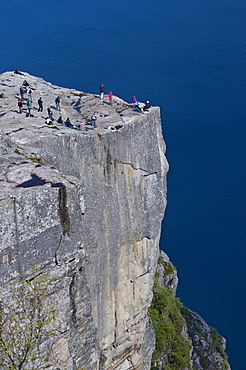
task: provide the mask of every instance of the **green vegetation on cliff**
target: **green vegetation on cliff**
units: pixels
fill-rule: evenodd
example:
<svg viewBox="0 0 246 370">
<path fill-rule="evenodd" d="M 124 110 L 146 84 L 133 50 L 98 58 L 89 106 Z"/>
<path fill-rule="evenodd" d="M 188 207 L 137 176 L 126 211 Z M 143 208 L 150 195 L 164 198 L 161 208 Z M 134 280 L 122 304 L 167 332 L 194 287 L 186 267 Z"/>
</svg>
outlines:
<svg viewBox="0 0 246 370">
<path fill-rule="evenodd" d="M 152 365 L 151 370 L 157 370 L 163 367 L 158 366 L 158 360 L 162 355 L 162 357 L 166 356 L 167 360 L 167 364 L 163 368 L 166 370 L 174 370 L 188 368 L 190 367 L 190 356 L 191 344 L 182 333 L 183 326 L 185 321 L 180 312 L 182 305 L 178 298 L 173 298 L 173 291 L 162 286 L 160 286 L 158 273 L 156 273 L 153 291 L 153 299 L 149 311 L 150 316 L 152 320 L 152 323 L 156 333 L 156 347 L 152 357 Z"/>
<path fill-rule="evenodd" d="M 176 267 L 170 262 L 167 262 L 165 261 L 163 256 L 161 254 L 160 257 L 158 259 L 158 264 L 160 264 L 164 266 L 164 275 L 166 276 L 172 274 L 176 271 Z"/>
<path fill-rule="evenodd" d="M 188 327 L 188 331 L 189 335 L 192 340 L 194 348 L 193 350 L 196 352 L 200 359 L 200 364 L 204 369 L 211 368 L 212 365 L 214 369 L 226 370 L 230 368 L 228 362 L 228 357 L 224 349 L 222 337 L 219 334 L 215 328 L 211 327 L 209 328 L 209 332 L 203 329 L 205 328 L 196 320 L 197 316 L 194 316 L 194 313 L 184 306 L 182 306 L 181 311 L 182 316 L 184 317 L 187 323 Z M 218 366 L 213 362 L 212 362 L 208 355 L 208 350 L 205 350 L 201 345 L 200 347 L 195 343 L 193 339 L 195 335 L 199 335 L 203 341 L 207 343 L 207 345 L 211 347 L 211 352 L 216 352 L 220 355 L 222 360 Z M 193 368 L 196 369 L 196 367 Z"/>
<path fill-rule="evenodd" d="M 29 280 L 23 276 L 5 296 L 0 299 L 0 369 L 9 370 L 35 370 L 43 368 L 46 364 L 47 357 L 49 350 L 47 347 L 42 345 L 42 342 L 55 332 L 50 329 L 50 323 L 56 319 L 56 308 L 50 307 L 44 303 L 51 281 L 49 278 L 40 276 Z"/>
</svg>

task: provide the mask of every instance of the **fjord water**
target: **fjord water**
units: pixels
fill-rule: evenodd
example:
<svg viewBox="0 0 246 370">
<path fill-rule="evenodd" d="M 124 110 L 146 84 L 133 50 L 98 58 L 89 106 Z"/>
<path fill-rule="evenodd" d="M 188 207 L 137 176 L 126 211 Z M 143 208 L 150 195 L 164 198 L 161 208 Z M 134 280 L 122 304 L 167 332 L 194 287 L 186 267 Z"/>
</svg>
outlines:
<svg viewBox="0 0 246 370">
<path fill-rule="evenodd" d="M 158 0 L 134 2 L 128 0 L 120 1 L 44 0 L 8 0 L 0 4 L 1 37 L 0 42 L 0 72 L 17 68 L 61 86 L 76 88 L 87 92 L 98 93 L 100 83 L 104 83 L 106 92 L 110 91 L 128 101 L 134 92 L 140 101 L 150 100 L 152 104 L 161 106 L 164 138 L 167 144 L 167 156 L 170 166 L 168 178 L 168 204 L 163 225 L 161 248 L 166 251 L 177 268 L 180 278 L 178 295 L 183 303 L 200 314 L 227 339 L 227 351 L 232 370 L 244 370 L 246 362 L 245 342 L 246 320 L 245 303 L 246 261 L 245 238 L 245 132 L 245 78 L 246 4 L 244 0 Z"/>
</svg>

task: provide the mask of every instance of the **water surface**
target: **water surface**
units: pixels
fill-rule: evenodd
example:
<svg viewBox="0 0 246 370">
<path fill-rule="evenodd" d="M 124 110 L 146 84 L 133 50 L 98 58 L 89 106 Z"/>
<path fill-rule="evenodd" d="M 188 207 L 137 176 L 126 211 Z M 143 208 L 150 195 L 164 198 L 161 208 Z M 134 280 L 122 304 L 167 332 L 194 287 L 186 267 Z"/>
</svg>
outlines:
<svg viewBox="0 0 246 370">
<path fill-rule="evenodd" d="M 99 84 L 104 83 L 106 92 L 110 91 L 128 101 L 134 92 L 140 101 L 150 100 L 152 104 L 161 106 L 163 130 L 167 146 L 167 155 L 170 166 L 168 178 L 168 205 L 163 225 L 161 245 L 178 269 L 180 280 L 178 294 L 185 304 L 199 313 L 227 339 L 227 350 L 232 369 L 244 370 L 246 361 L 245 345 L 246 315 L 244 307 L 246 274 L 244 264 L 246 259 L 245 242 L 245 132 L 245 68 L 246 2 L 241 0 L 159 0 L 135 2 L 129 1 L 92 0 L 88 2 L 77 0 L 28 1 L 8 0 L 0 4 L 1 47 L 0 60 L 0 72 L 17 68 L 62 86 L 76 88 L 88 92 L 99 93 Z"/>
</svg>

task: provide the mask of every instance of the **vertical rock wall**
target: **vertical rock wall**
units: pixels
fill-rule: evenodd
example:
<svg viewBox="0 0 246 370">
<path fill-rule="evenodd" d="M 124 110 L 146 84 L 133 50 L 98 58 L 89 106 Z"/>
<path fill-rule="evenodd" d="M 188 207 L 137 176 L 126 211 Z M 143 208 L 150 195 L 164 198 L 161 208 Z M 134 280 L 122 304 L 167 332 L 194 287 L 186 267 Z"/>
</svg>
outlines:
<svg viewBox="0 0 246 370">
<path fill-rule="evenodd" d="M 151 356 L 155 343 L 154 334 L 150 324 L 147 309 L 151 302 L 153 279 L 159 254 L 159 239 L 166 201 L 166 174 L 168 167 L 164 154 L 165 148 L 162 136 L 159 109 L 154 107 L 148 114 L 136 116 L 118 131 L 110 132 L 93 132 L 83 133 L 74 131 L 57 135 L 35 136 L 28 140 L 23 150 L 37 153 L 45 167 L 56 173 L 57 180 L 63 187 L 52 187 L 50 183 L 40 186 L 25 188 L 13 188 L 2 194 L 1 199 L 2 236 L 1 257 L 1 282 L 6 285 L 21 271 L 31 270 L 34 266 L 37 274 L 45 270 L 55 278 L 51 302 L 58 307 L 59 313 L 56 323 L 57 334 L 47 340 L 46 345 L 52 349 L 51 359 L 59 369 L 82 369 L 89 370 L 102 369 L 106 370 L 149 369 Z M 41 171 L 39 166 L 35 171 Z"/>
</svg>

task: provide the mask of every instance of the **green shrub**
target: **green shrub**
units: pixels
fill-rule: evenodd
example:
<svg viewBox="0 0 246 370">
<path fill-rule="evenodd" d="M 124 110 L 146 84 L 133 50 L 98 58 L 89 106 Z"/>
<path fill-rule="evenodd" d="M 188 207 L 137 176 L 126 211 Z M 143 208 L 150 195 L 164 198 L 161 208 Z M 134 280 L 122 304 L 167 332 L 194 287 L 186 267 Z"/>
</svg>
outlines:
<svg viewBox="0 0 246 370">
<path fill-rule="evenodd" d="M 189 309 L 183 305 L 181 308 L 181 313 L 184 318 L 188 324 L 193 325 L 193 322 L 191 313 Z"/>
<path fill-rule="evenodd" d="M 224 348 L 223 348 L 221 336 L 220 336 L 215 328 L 211 328 L 211 331 L 210 331 L 212 338 L 212 343 L 210 343 L 212 347 L 215 351 L 221 353 L 219 354 L 224 354 Z"/>
<path fill-rule="evenodd" d="M 222 337 L 220 336 L 215 328 L 211 328 L 211 330 L 212 342 L 210 343 L 213 349 L 221 355 L 223 359 L 222 370 L 226 370 L 229 369 L 228 358 L 227 354 L 224 351 L 223 345 L 222 342 Z"/>
<path fill-rule="evenodd" d="M 169 364 L 165 366 L 165 370 L 174 370 L 189 367 L 190 361 L 189 355 L 191 347 L 190 341 L 185 338 L 181 333 L 185 321 L 180 312 L 182 305 L 178 298 L 173 298 L 173 291 L 159 285 L 158 274 L 156 274 L 153 290 L 153 299 L 149 311 L 156 334 L 156 347 L 152 359 L 152 370 L 156 369 L 154 362 L 158 359 L 161 354 L 167 354 Z"/>
<path fill-rule="evenodd" d="M 166 276 L 174 273 L 176 269 L 171 262 L 168 262 L 164 261 L 163 255 L 162 257 L 161 255 L 158 259 L 158 264 L 160 264 L 164 266 L 164 275 Z"/>
<path fill-rule="evenodd" d="M 50 324 L 56 319 L 57 309 L 52 306 L 50 307 L 45 304 L 45 298 L 52 280 L 45 275 L 39 276 L 34 279 L 29 279 L 24 276 L 20 278 L 9 292 L 9 296 L 3 296 L 0 300 L 0 369 L 9 370 L 29 370 L 41 368 L 46 364 L 47 356 L 50 351 L 48 348 L 40 346 L 41 341 L 49 336 L 54 334 L 54 330 L 51 330 Z"/>
</svg>

